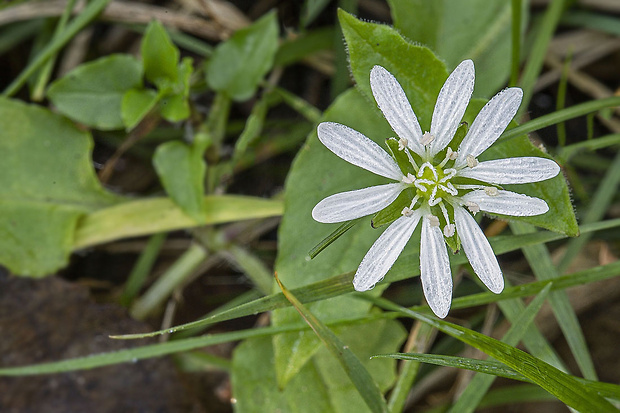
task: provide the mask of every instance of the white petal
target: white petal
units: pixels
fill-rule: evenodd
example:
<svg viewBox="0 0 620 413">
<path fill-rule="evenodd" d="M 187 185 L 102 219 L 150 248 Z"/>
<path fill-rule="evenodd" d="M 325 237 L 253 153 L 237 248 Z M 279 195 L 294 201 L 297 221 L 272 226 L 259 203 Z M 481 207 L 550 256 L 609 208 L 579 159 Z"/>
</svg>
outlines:
<svg viewBox="0 0 620 413">
<path fill-rule="evenodd" d="M 430 132 L 435 138 L 431 145 L 431 154 L 433 156 L 446 147 L 453 138 L 462 119 L 472 94 L 474 88 L 475 76 L 474 65 L 471 60 L 465 60 L 458 65 L 450 75 L 444 84 L 438 96 L 433 115 Z"/>
<path fill-rule="evenodd" d="M 451 304 L 452 292 L 452 281 L 451 272 L 447 250 L 444 241 L 443 233 L 438 226 L 432 227 L 429 219 L 425 216 L 423 220 L 422 227 L 420 254 L 420 259 L 421 281 L 426 299 L 431 309 L 439 317 L 444 319 L 447 315 Z"/>
<path fill-rule="evenodd" d="M 457 176 L 470 178 L 490 183 L 499 184 L 517 184 L 537 182 L 549 179 L 555 177 L 560 172 L 560 168 L 557 163 L 550 159 L 537 157 L 517 157 L 481 162 L 476 166 L 472 168 L 464 168 L 457 173 Z"/>
<path fill-rule="evenodd" d="M 549 209 L 547 203 L 541 199 L 509 191 L 499 190 L 497 195 L 491 196 L 487 194 L 484 190 L 475 190 L 462 196 L 461 199 L 465 202 L 473 202 L 479 206 L 480 210 L 492 213 L 514 216 L 532 216 L 546 213 Z"/>
<path fill-rule="evenodd" d="M 508 88 L 495 95 L 482 109 L 477 116 L 460 146 L 458 150 L 458 156 L 454 166 L 459 167 L 466 164 L 466 159 L 467 155 L 471 155 L 476 158 L 479 155 L 496 141 L 506 128 L 515 115 L 521 103 L 523 93 L 520 88 Z"/>
<path fill-rule="evenodd" d="M 494 253 L 486 237 L 472 216 L 463 207 L 455 207 L 455 221 L 459 238 L 464 251 L 474 271 L 485 285 L 494 293 L 498 294 L 504 289 L 504 281 L 501 270 Z"/>
<path fill-rule="evenodd" d="M 395 200 L 406 185 L 399 183 L 394 183 L 383 185 L 370 187 L 358 190 L 339 193 L 328 197 L 319 202 L 312 211 L 312 216 L 316 221 L 324 223 L 331 223 L 342 222 L 358 218 L 375 213 L 385 208 Z"/>
<path fill-rule="evenodd" d="M 380 109 L 396 134 L 401 138 L 405 138 L 408 142 L 408 147 L 418 154 L 423 154 L 424 150 L 420 142 L 422 136 L 422 132 L 418 121 L 402 88 L 394 76 L 381 66 L 374 66 L 370 74 L 370 83 L 373 94 Z"/>
<path fill-rule="evenodd" d="M 413 211 L 412 215 L 408 217 L 404 216 L 400 217 L 389 226 L 374 243 L 363 259 L 355 275 L 353 282 L 355 290 L 360 291 L 365 291 L 373 288 L 375 284 L 381 280 L 392 266 L 412 235 L 420 219 L 421 215 L 419 211 Z"/>
<path fill-rule="evenodd" d="M 330 150 L 339 157 L 352 164 L 358 166 L 376 174 L 399 181 L 403 176 L 402 172 L 392 157 L 376 143 L 360 133 L 344 125 L 331 122 L 324 122 L 318 125 L 317 130 L 319 140 Z"/>
</svg>

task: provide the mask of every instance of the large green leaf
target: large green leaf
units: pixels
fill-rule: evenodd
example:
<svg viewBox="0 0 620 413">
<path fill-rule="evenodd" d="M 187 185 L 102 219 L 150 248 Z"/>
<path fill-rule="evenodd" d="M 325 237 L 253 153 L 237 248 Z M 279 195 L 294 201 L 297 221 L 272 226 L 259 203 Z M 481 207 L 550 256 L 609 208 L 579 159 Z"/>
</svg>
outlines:
<svg viewBox="0 0 620 413">
<path fill-rule="evenodd" d="M 293 288 L 312 283 L 356 268 L 378 234 L 369 224 L 369 220 L 363 220 L 346 233 L 345 239 L 334 243 L 312 261 L 306 260 L 307 253 L 314 245 L 338 226 L 319 224 L 311 219 L 311 210 L 322 198 L 340 191 L 361 188 L 365 186 L 381 183 L 384 179 L 340 160 L 321 144 L 313 132 L 295 160 L 287 180 L 285 194 L 285 212 L 279 233 L 279 252 L 276 264 L 276 270 L 283 283 Z M 351 90 L 340 97 L 325 114 L 324 120 L 338 121 L 353 127 L 379 142 L 391 133 L 389 127 L 376 108 L 372 107 L 356 90 Z M 274 338 L 276 369 L 281 386 L 295 375 L 320 346 L 318 339 L 310 331 L 280 335 Z M 310 306 L 312 312 L 323 320 L 365 314 L 369 308 L 369 304 L 347 297 L 321 301 Z M 299 316 L 292 308 L 273 313 L 273 325 L 288 324 L 299 320 Z"/>
<path fill-rule="evenodd" d="M 297 287 L 355 269 L 380 232 L 371 228 L 367 218 L 346 233 L 345 240 L 333 244 L 310 263 L 305 260 L 307 252 L 337 226 L 315 223 L 311 217 L 311 209 L 323 198 L 334 193 L 385 183 L 385 179 L 342 161 L 324 147 L 313 133 L 293 164 L 286 186 L 285 213 L 279 234 L 280 246 L 276 268 L 280 277 L 287 286 Z M 342 12 L 341 21 L 351 57 L 352 70 L 361 90 L 369 92 L 369 72 L 374 64 L 380 64 L 402 75 L 412 93 L 410 97 L 421 111 L 427 114 L 428 124 L 436 96 L 447 74 L 443 66 L 428 49 L 411 45 L 388 26 L 363 23 Z M 375 105 L 357 91 L 349 91 L 341 96 L 325 114 L 324 120 L 338 122 L 354 128 L 383 146 L 386 137 L 393 136 L 393 132 Z M 285 334 L 274 338 L 276 369 L 281 386 L 294 376 L 319 347 L 319 341 L 308 332 Z M 312 312 L 323 320 L 344 316 L 364 314 L 369 308 L 366 304 L 346 297 L 317 302 L 311 306 Z M 299 317 L 293 311 L 275 311 L 273 318 L 274 324 L 294 322 Z M 401 59 L 407 70 L 398 66 Z"/>
<path fill-rule="evenodd" d="M 370 411 L 362 398 L 340 365 L 326 348 L 321 348 L 317 353 L 283 389 L 279 388 L 274 367 L 274 354 L 271 342 L 268 338 L 248 339 L 237 347 L 233 356 L 232 381 L 233 395 L 237 401 L 235 408 L 238 413 L 276 411 L 354 413 Z M 366 324 L 374 331 L 371 336 L 352 326 L 337 329 L 338 338 L 347 345 L 358 358 L 383 392 L 395 381 L 395 364 L 376 364 L 369 358 L 377 348 L 398 348 L 405 335 L 401 326 L 393 320 L 379 320 Z"/>
<path fill-rule="evenodd" d="M 91 127 L 103 130 L 121 129 L 124 125 L 121 116 L 121 104 L 124 94 L 131 89 L 142 87 L 142 71 L 140 63 L 130 55 L 111 55 L 79 66 L 67 75 L 52 84 L 47 93 L 48 97 L 61 113 L 70 118 Z"/>
<path fill-rule="evenodd" d="M 357 86 L 372 104 L 376 105 L 370 89 L 370 82 L 369 78 L 372 67 L 379 65 L 385 68 L 397 78 L 403 88 L 423 130 L 430 130 L 431 117 L 437 96 L 448 75 L 444 64 L 426 47 L 414 45 L 406 40 L 394 29 L 385 25 L 362 22 L 346 12 L 339 10 L 339 19 L 348 48 L 351 70 Z M 384 139 L 395 134 L 391 132 L 382 136 L 382 146 Z"/>
<path fill-rule="evenodd" d="M 265 75 L 272 67 L 278 45 L 278 24 L 275 12 L 270 12 L 248 27 L 235 32 L 231 38 L 219 45 L 216 49 L 207 65 L 206 78 L 209 85 L 214 90 L 225 93 L 231 98 L 238 101 L 244 101 L 253 96 L 259 84 Z"/>
<path fill-rule="evenodd" d="M 395 27 L 405 36 L 411 40 L 426 45 L 445 61 L 450 70 L 454 69 L 462 60 L 470 58 L 475 62 L 477 75 L 475 96 L 488 97 L 504 86 L 510 75 L 511 53 L 511 2 L 503 0 L 436 0 L 432 1 L 420 0 L 389 0 Z M 522 16 L 527 17 L 527 8 L 523 7 Z M 526 17 L 521 21 L 526 22 Z M 524 1 L 523 6 L 528 4 Z"/>
<path fill-rule="evenodd" d="M 2 134 L 0 146 L 0 263 L 16 274 L 32 276 L 41 276 L 52 273 L 65 265 L 73 245 L 75 227 L 79 218 L 85 214 L 113 204 L 121 199 L 102 189 L 96 178 L 92 168 L 90 155 L 93 143 L 90 134 L 79 130 L 71 122 L 40 107 L 2 98 L 0 102 L 0 130 Z"/>
</svg>

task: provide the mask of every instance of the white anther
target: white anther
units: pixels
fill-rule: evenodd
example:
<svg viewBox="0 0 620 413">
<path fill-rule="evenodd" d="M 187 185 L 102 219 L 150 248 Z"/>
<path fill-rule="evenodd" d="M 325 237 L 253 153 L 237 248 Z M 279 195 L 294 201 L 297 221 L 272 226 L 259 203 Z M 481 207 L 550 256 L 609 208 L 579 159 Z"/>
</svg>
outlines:
<svg viewBox="0 0 620 413">
<path fill-rule="evenodd" d="M 478 161 L 472 154 L 466 156 L 466 162 L 468 167 L 472 168 L 478 165 L 479 162 Z"/>
<path fill-rule="evenodd" d="M 412 184 L 414 183 L 416 179 L 415 176 L 410 173 L 407 173 L 407 175 L 403 177 L 401 181 L 404 183 L 408 184 Z"/>
<path fill-rule="evenodd" d="M 498 189 L 495 187 L 485 187 L 484 190 L 485 194 L 489 196 L 497 196 L 499 193 Z"/>
<path fill-rule="evenodd" d="M 444 236 L 450 238 L 448 237 L 452 237 L 455 233 L 455 225 L 453 224 L 449 224 L 444 227 L 443 232 Z"/>
<path fill-rule="evenodd" d="M 398 150 L 401 151 L 405 149 L 407 147 L 408 143 L 407 139 L 401 137 L 399 140 L 398 145 Z"/>
<path fill-rule="evenodd" d="M 431 214 L 427 215 L 427 218 L 431 227 L 439 227 L 440 222 L 438 217 Z"/>
<path fill-rule="evenodd" d="M 425 146 L 429 145 L 435 138 L 430 132 L 425 132 L 422 137 L 421 140 L 421 144 Z"/>
<path fill-rule="evenodd" d="M 405 206 L 401 212 L 402 215 L 406 217 L 410 217 L 412 216 L 414 211 L 411 209 Z"/>
<path fill-rule="evenodd" d="M 474 214 L 478 213 L 480 210 L 480 209 L 479 205 L 473 202 L 469 201 L 468 200 L 465 204 L 469 210 L 471 212 Z"/>
<path fill-rule="evenodd" d="M 449 147 L 448 146 L 447 153 L 447 157 L 451 160 L 456 160 L 456 159 L 458 156 L 458 152 L 454 151 Z"/>
</svg>

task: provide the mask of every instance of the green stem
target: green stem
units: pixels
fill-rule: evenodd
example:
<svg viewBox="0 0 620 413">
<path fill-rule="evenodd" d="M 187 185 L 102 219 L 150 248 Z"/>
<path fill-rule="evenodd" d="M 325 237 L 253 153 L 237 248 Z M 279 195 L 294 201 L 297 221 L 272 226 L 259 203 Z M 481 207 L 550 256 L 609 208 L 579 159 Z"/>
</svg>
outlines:
<svg viewBox="0 0 620 413">
<path fill-rule="evenodd" d="M 43 100 L 45 92 L 45 88 L 51 76 L 57 55 L 57 53 L 54 53 L 41 69 L 34 86 L 31 95 L 32 101 L 39 101 Z M 51 40 L 52 43 L 57 40 L 65 28 L 77 0 L 69 0 L 58 22 Z"/>
<path fill-rule="evenodd" d="M 509 130 L 505 131 L 499 139 L 499 141 L 505 141 L 558 123 L 564 121 L 591 113 L 606 108 L 620 106 L 620 97 L 612 97 L 601 99 L 584 103 L 545 115 L 525 123 Z"/>
<path fill-rule="evenodd" d="M 522 104 L 517 116 L 518 119 L 522 113 L 527 110 L 532 96 L 535 83 L 538 78 L 543 65 L 544 60 L 549 43 L 556 29 L 561 16 L 563 12 L 566 0 L 552 0 L 547 10 L 544 15 L 541 28 L 537 36 L 525 66 L 521 80 L 521 87 L 524 93 Z"/>
<path fill-rule="evenodd" d="M 4 91 L 2 95 L 6 97 L 14 96 L 30 77 L 61 49 L 80 31 L 99 15 L 99 14 L 107 5 L 112 0 L 94 0 L 78 15 L 58 37 L 59 38 L 49 44 L 18 76 Z"/>
<path fill-rule="evenodd" d="M 511 69 L 510 86 L 516 86 L 518 81 L 520 64 L 521 42 L 521 32 L 522 10 L 522 0 L 512 0 L 512 19 L 511 36 L 512 44 Z"/>
</svg>

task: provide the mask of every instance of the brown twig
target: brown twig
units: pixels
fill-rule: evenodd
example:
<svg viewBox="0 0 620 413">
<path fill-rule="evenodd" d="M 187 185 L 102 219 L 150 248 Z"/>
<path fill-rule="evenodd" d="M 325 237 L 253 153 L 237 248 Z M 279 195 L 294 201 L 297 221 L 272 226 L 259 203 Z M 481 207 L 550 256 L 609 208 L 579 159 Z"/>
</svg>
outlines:
<svg viewBox="0 0 620 413">
<path fill-rule="evenodd" d="M 227 38 L 236 28 L 223 26 L 219 22 L 209 21 L 200 17 L 162 7 L 139 3 L 114 1 L 107 6 L 100 16 L 100 20 L 118 23 L 146 24 L 153 20 L 159 20 L 166 26 L 187 32 L 202 38 L 218 41 Z M 10 23 L 44 17 L 51 17 L 60 16 L 64 11 L 66 4 L 66 0 L 51 0 L 53 1 L 23 3 L 17 6 L 4 9 L 0 11 L 0 26 Z M 82 13 L 86 2 L 80 1 L 75 9 L 74 14 Z"/>
</svg>

